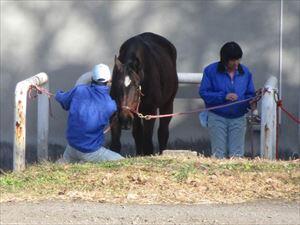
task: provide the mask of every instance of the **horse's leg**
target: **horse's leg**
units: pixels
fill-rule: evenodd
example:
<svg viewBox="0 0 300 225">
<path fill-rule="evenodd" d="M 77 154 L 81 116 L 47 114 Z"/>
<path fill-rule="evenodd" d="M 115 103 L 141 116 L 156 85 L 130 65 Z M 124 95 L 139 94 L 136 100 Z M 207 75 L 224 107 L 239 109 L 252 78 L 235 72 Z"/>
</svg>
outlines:
<svg viewBox="0 0 300 225">
<path fill-rule="evenodd" d="M 121 134 L 121 128 L 120 124 L 117 120 L 113 120 L 110 125 L 111 127 L 111 140 L 110 149 L 115 152 L 120 153 L 121 149 L 121 144 L 120 140 Z"/>
<path fill-rule="evenodd" d="M 162 153 L 162 151 L 166 149 L 167 144 L 169 136 L 169 124 L 171 120 L 172 117 L 163 117 L 165 118 L 160 118 L 160 121 L 158 131 L 159 152 L 161 155 Z M 169 114 L 173 113 L 173 101 L 170 102 L 159 109 L 161 115 L 164 114 Z"/>
<path fill-rule="evenodd" d="M 143 144 L 142 146 L 143 140 L 143 129 L 142 125 L 141 120 L 140 118 L 136 116 L 133 121 L 132 135 L 133 135 L 135 141 L 136 147 L 136 156 L 143 155 Z"/>
<path fill-rule="evenodd" d="M 143 147 L 144 155 L 149 155 L 154 154 L 153 147 L 153 143 L 152 138 L 153 134 L 153 130 L 155 122 L 155 119 L 150 119 L 152 120 L 144 120 L 143 123 Z"/>
</svg>

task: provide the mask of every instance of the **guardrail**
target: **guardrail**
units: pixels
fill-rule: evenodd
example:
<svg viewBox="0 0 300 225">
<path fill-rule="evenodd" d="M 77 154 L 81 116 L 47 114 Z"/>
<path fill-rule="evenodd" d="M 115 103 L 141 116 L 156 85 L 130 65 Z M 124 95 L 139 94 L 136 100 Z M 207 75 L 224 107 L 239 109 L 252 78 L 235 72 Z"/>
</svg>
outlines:
<svg viewBox="0 0 300 225">
<path fill-rule="evenodd" d="M 25 159 L 26 137 L 26 118 L 27 100 L 28 92 L 32 85 L 42 86 L 48 89 L 48 77 L 46 73 L 40 73 L 16 84 L 15 93 L 15 100 L 14 123 L 14 134 L 13 157 L 13 171 L 19 171 L 25 169 Z M 37 157 L 39 162 L 48 158 L 48 138 L 49 116 L 49 104 L 48 97 L 44 95 L 38 95 L 38 104 L 37 127 Z"/>
</svg>

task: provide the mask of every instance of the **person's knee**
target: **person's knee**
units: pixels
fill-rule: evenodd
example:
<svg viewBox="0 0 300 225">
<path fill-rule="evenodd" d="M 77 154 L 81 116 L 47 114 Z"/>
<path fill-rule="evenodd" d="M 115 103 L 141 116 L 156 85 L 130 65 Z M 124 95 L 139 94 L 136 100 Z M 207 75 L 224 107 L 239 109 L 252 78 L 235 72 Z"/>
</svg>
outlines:
<svg viewBox="0 0 300 225">
<path fill-rule="evenodd" d="M 58 164 L 65 164 L 69 162 L 63 157 L 59 158 L 56 162 Z"/>
<path fill-rule="evenodd" d="M 102 154 L 101 152 L 100 156 L 101 154 L 100 158 L 104 161 L 112 161 L 124 159 L 124 157 L 120 155 L 120 154 L 113 151 L 105 148 L 103 146 L 101 149 Z"/>
<path fill-rule="evenodd" d="M 109 156 L 110 159 L 108 160 L 120 160 L 125 158 L 121 155 L 112 151 L 110 153 L 110 158 Z"/>
<path fill-rule="evenodd" d="M 230 152 L 229 157 L 232 158 L 240 158 L 244 157 L 244 151 L 243 147 L 238 148 L 240 149 L 230 150 Z"/>
<path fill-rule="evenodd" d="M 61 159 L 57 161 L 59 161 L 59 163 L 68 163 L 72 160 L 70 160 L 70 156 L 68 152 L 68 149 L 66 149 Z"/>
<path fill-rule="evenodd" d="M 124 159 L 124 157 L 120 155 L 118 156 L 113 158 L 113 160 L 120 160 Z"/>
<path fill-rule="evenodd" d="M 221 159 L 225 158 L 225 152 L 226 154 L 225 149 L 217 148 L 215 149 L 213 149 L 212 152 L 212 154 L 213 152 L 212 157 L 219 159 Z"/>
</svg>

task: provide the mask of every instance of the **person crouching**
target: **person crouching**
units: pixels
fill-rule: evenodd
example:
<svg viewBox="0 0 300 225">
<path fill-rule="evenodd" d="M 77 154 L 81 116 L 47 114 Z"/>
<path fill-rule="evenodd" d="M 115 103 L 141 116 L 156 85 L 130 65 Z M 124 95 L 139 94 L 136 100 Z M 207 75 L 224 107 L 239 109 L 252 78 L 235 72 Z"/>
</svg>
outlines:
<svg viewBox="0 0 300 225">
<path fill-rule="evenodd" d="M 125 158 L 119 154 L 108 149 L 103 146 L 105 140 L 104 131 L 105 127 L 109 124 L 109 119 L 117 109 L 116 102 L 110 98 L 109 91 L 107 84 L 111 79 L 111 73 L 109 67 L 103 63 L 95 66 L 92 72 L 92 80 L 91 84 L 82 84 L 77 86 L 66 92 L 61 91 L 57 91 L 55 98 L 61 105 L 63 109 L 69 112 L 68 117 L 66 136 L 68 144 L 63 155 L 63 160 L 70 163 L 83 162 L 98 162 L 110 160 L 117 160 Z"/>
</svg>

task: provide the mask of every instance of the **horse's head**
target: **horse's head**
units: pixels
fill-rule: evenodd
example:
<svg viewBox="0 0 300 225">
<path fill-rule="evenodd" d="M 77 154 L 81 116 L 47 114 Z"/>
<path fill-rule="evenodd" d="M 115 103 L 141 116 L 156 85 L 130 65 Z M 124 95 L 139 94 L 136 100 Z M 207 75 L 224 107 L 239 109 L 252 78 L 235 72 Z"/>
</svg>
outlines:
<svg viewBox="0 0 300 225">
<path fill-rule="evenodd" d="M 137 57 L 132 57 L 123 64 L 116 56 L 115 58 L 115 64 L 113 69 L 112 84 L 111 91 L 111 95 L 117 103 L 118 107 L 118 117 L 121 124 L 122 129 L 130 129 L 133 121 L 134 115 L 138 110 L 139 105 L 142 95 L 141 87 L 141 83 L 143 79 L 143 73 L 140 62 Z"/>
</svg>

